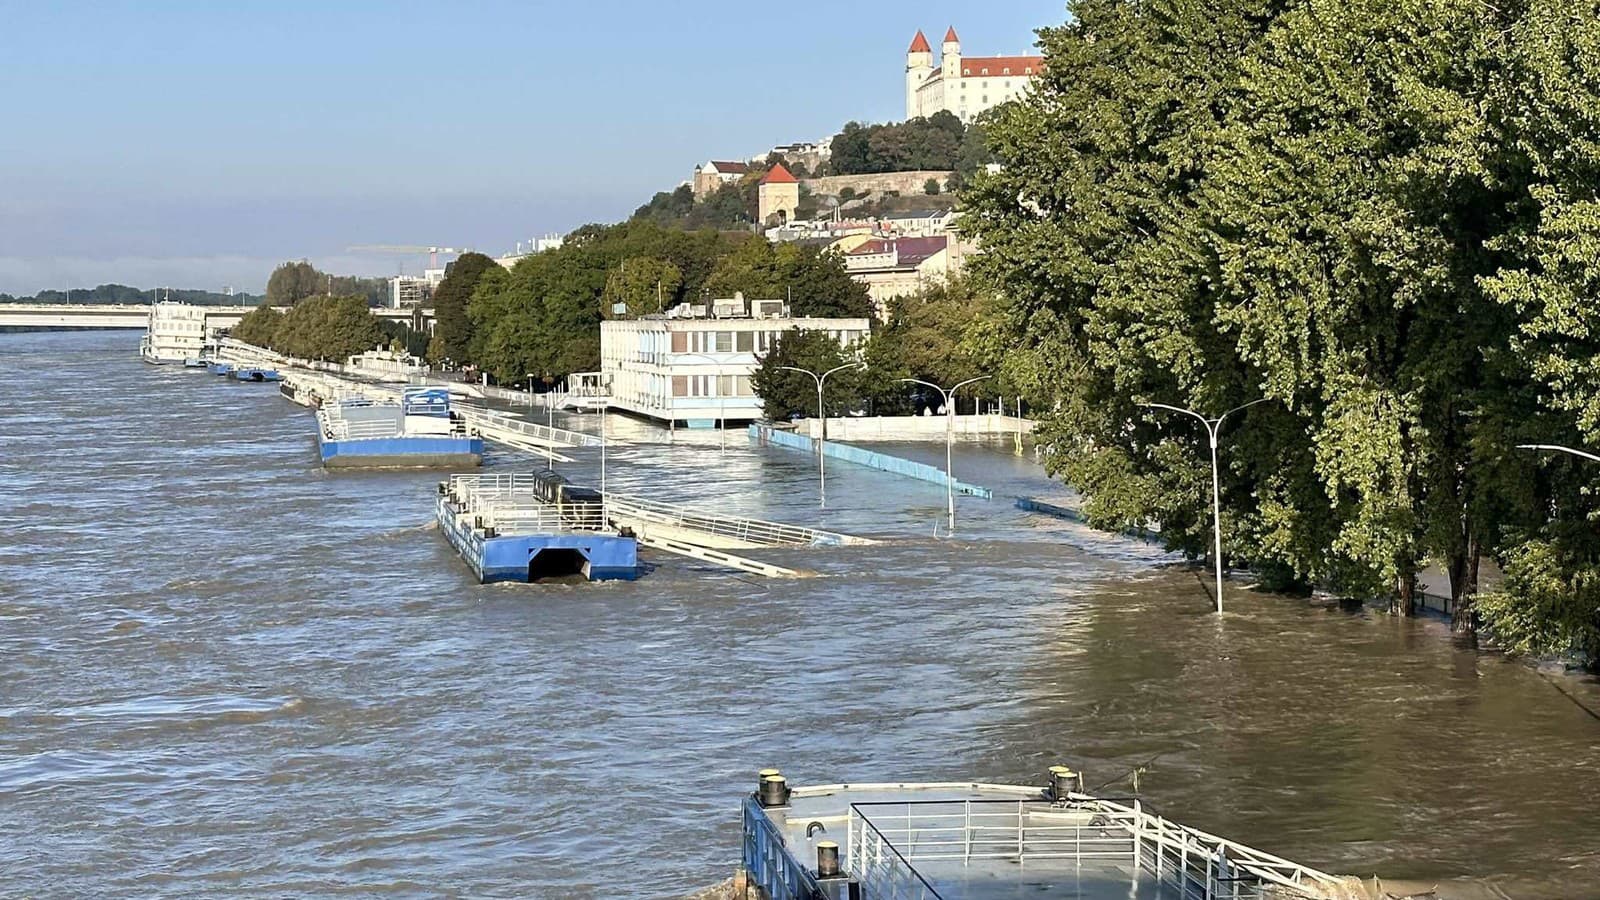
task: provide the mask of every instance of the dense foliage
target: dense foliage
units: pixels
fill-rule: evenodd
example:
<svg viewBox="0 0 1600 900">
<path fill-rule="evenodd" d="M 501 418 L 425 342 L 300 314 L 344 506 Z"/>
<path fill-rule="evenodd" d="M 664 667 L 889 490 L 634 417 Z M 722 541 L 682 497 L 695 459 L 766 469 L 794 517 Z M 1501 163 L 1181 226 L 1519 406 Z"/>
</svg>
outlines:
<svg viewBox="0 0 1600 900">
<path fill-rule="evenodd" d="M 814 417 L 818 414 L 818 383 L 810 374 L 784 368 L 792 367 L 821 375 L 842 366 L 859 361 L 853 351 L 849 351 L 825 331 L 794 329 L 780 336 L 764 357 L 751 378 L 752 388 L 763 401 L 763 413 L 771 421 L 785 421 L 799 416 Z M 828 416 L 838 416 L 862 409 L 870 395 L 870 376 L 859 369 L 845 369 L 828 376 L 823 394 Z"/>
<path fill-rule="evenodd" d="M 334 276 L 320 271 L 306 260 L 280 264 L 269 277 L 266 294 L 267 301 L 273 306 L 291 306 L 305 298 L 321 295 L 347 296 L 360 295 L 372 306 L 386 305 L 389 291 L 388 282 L 381 278 L 359 278 L 348 276 Z"/>
<path fill-rule="evenodd" d="M 460 256 L 449 265 L 445 277 L 435 289 L 432 298 L 435 320 L 435 338 L 428 350 L 427 357 L 433 362 L 468 359 L 472 338 L 472 323 L 467 311 L 468 305 L 484 273 L 498 266 L 494 260 L 481 253 L 469 252 Z"/>
<path fill-rule="evenodd" d="M 975 178 L 968 222 L 989 250 L 978 264 L 1009 296 L 1007 351 L 991 357 L 1045 409 L 1050 467 L 1085 492 L 1093 521 L 1119 529 L 1157 520 L 1171 546 L 1199 555 L 1208 541 L 1209 455 L 1198 428 L 1140 405 L 1173 402 L 1211 415 L 1265 397 L 1226 426 L 1223 479 L 1225 553 L 1270 573 L 1367 595 L 1388 595 L 1407 613 L 1423 561 L 1443 561 L 1458 597 L 1469 590 L 1482 552 L 1512 563 L 1511 601 L 1482 607 L 1490 628 L 1504 628 L 1524 650 L 1568 649 L 1600 636 L 1600 607 L 1592 592 L 1522 623 L 1509 613 L 1555 584 L 1576 584 L 1600 557 L 1592 516 L 1600 468 L 1581 474 L 1513 447 L 1526 441 L 1600 443 L 1596 290 L 1600 285 L 1600 10 L 1594 0 L 1524 0 L 1491 6 L 1474 0 L 1231 0 L 1203 6 L 1175 0 L 1077 0 L 1071 23 L 1042 33 L 1049 65 L 1031 99 L 1001 110 L 987 130 L 1002 169 Z"/>
<path fill-rule="evenodd" d="M 389 343 L 363 296 L 319 296 L 302 300 L 286 312 L 281 313 L 265 304 L 250 312 L 230 332 L 231 337 L 296 358 L 343 362 L 349 357 Z"/>
<path fill-rule="evenodd" d="M 865 288 L 848 277 L 839 258 L 808 247 L 778 246 L 752 234 L 685 230 L 638 219 L 616 226 L 591 225 L 572 233 L 562 247 L 525 258 L 511 270 L 485 271 L 467 307 L 472 335 L 466 356 L 457 361 L 477 365 L 503 381 L 519 381 L 529 374 L 550 380 L 599 368 L 599 327 L 603 317 L 650 315 L 684 302 L 700 303 L 741 292 L 753 299 L 792 299 L 796 314 L 813 316 L 866 315 L 870 305 Z"/>
<path fill-rule="evenodd" d="M 900 123 L 866 125 L 859 122 L 849 122 L 831 142 L 830 173 L 837 175 L 871 174 L 920 170 L 954 170 L 961 158 L 967 130 L 958 117 L 947 111 L 941 111 L 930 117 L 913 119 Z"/>
</svg>

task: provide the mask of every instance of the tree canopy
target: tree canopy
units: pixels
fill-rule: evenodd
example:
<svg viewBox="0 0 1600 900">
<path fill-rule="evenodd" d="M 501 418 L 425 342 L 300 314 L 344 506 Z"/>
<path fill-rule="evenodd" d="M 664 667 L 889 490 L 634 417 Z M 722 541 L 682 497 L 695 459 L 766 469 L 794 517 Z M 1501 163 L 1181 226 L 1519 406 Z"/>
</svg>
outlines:
<svg viewBox="0 0 1600 900">
<path fill-rule="evenodd" d="M 363 296 L 307 297 L 283 314 L 264 304 L 246 315 L 230 332 L 232 337 L 294 358 L 343 362 L 349 357 L 388 343 Z"/>
<path fill-rule="evenodd" d="M 429 350 L 428 357 L 434 361 L 468 359 L 473 335 L 472 322 L 467 313 L 467 306 L 484 273 L 499 266 L 497 262 L 483 254 L 470 252 L 462 255 L 451 263 L 444 278 L 433 292 L 432 305 L 435 312 L 435 339 Z"/>
<path fill-rule="evenodd" d="M 1600 558 L 1594 531 L 1559 527 L 1589 517 L 1586 488 L 1599 486 L 1513 447 L 1536 437 L 1567 443 L 1600 439 L 1600 397 L 1592 299 L 1600 283 L 1599 126 L 1600 18 L 1595 1 L 1527 0 L 1495 8 L 1472 0 L 1230 0 L 1208 5 L 1077 0 L 1071 23 L 1041 33 L 1048 63 L 1031 98 L 1000 109 L 985 130 L 1000 171 L 977 173 L 966 193 L 968 224 L 987 248 L 976 264 L 1008 297 L 1005 350 L 991 358 L 1048 413 L 1042 427 L 1051 469 L 1084 491 L 1091 520 L 1120 529 L 1158 520 L 1169 545 L 1199 555 L 1209 540 L 1209 450 L 1194 426 L 1141 405 L 1164 401 L 1212 415 L 1264 398 L 1225 427 L 1222 477 L 1225 553 L 1284 580 L 1328 584 L 1362 596 L 1391 596 L 1407 612 L 1423 561 L 1443 561 L 1459 597 L 1485 551 L 1514 565 L 1506 589 L 1534 597 L 1533 586 L 1568 583 Z M 1516 602 L 1482 607 L 1489 623 L 1534 649 L 1581 643 L 1572 630 L 1516 626 Z M 1581 600 L 1565 616 L 1600 637 L 1600 604 Z"/>
<path fill-rule="evenodd" d="M 829 171 L 836 175 L 872 174 L 916 170 L 954 170 L 962 158 L 967 129 L 957 116 L 947 111 L 941 111 L 928 118 L 916 118 L 902 123 L 880 124 L 847 123 L 830 144 Z"/>
</svg>

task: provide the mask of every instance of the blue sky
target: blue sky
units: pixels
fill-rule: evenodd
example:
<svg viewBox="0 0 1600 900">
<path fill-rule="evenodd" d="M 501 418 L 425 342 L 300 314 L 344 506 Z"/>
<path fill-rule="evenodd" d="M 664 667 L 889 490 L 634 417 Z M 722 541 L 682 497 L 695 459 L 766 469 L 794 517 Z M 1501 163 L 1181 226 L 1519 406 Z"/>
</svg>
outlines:
<svg viewBox="0 0 1600 900">
<path fill-rule="evenodd" d="M 789 141 L 823 138 L 850 119 L 885 121 L 903 114 L 903 53 L 918 27 L 936 44 L 953 23 L 969 56 L 1026 52 L 1036 27 L 1065 20 L 1063 0 L 1014 0 L 982 5 L 946 0 L 913 3 L 689 4 L 620 0 L 427 3 L 278 0 L 55 0 L 0 0 L 0 96 L 7 98 L 0 152 L 0 291 L 16 294 L 103 282 L 260 290 L 275 262 L 305 256 L 327 269 L 373 275 L 418 270 L 421 258 L 352 257 L 344 248 L 359 244 L 467 245 L 496 254 L 537 235 L 624 217 L 658 190 L 671 189 L 705 158 L 746 156 Z"/>
</svg>

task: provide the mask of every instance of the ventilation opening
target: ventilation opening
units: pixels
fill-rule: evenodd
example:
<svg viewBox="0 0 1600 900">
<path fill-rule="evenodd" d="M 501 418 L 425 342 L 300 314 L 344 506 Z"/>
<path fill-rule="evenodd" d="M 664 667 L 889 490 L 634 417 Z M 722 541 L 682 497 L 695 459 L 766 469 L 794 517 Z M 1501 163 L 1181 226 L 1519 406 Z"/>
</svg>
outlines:
<svg viewBox="0 0 1600 900">
<path fill-rule="evenodd" d="M 583 580 L 587 577 L 588 561 L 580 550 L 552 548 L 537 551 L 530 561 L 528 570 L 530 583 L 571 580 Z"/>
</svg>

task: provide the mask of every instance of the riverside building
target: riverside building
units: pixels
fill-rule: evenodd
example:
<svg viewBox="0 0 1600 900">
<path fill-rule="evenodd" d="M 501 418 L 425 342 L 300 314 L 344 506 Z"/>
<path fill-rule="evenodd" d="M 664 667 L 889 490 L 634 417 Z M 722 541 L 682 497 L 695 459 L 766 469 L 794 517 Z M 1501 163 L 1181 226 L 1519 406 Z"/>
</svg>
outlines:
<svg viewBox="0 0 1600 900">
<path fill-rule="evenodd" d="M 752 388 L 750 377 L 778 338 L 790 330 L 824 331 L 848 349 L 867 339 L 871 325 L 867 318 L 795 318 L 780 300 L 747 301 L 741 294 L 705 305 L 682 304 L 663 315 L 604 321 L 601 327 L 602 378 L 610 383 L 610 407 L 664 422 L 682 423 L 691 428 L 715 427 L 720 423 L 762 419 L 761 402 Z"/>
</svg>

